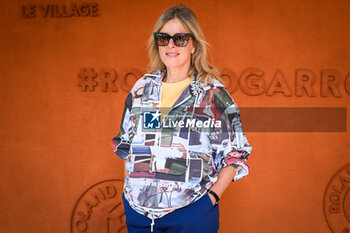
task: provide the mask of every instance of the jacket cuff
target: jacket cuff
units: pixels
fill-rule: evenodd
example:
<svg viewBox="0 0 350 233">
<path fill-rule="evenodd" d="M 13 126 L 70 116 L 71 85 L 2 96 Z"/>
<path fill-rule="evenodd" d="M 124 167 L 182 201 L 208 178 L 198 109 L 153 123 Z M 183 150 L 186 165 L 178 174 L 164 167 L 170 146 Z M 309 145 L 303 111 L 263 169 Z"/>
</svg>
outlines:
<svg viewBox="0 0 350 233">
<path fill-rule="evenodd" d="M 226 158 L 225 161 L 226 165 L 228 166 L 228 165 L 232 166 L 236 169 L 236 173 L 232 180 L 232 182 L 236 181 L 240 179 L 249 174 L 251 169 L 244 159 L 234 158 L 230 157 L 232 158 Z"/>
</svg>

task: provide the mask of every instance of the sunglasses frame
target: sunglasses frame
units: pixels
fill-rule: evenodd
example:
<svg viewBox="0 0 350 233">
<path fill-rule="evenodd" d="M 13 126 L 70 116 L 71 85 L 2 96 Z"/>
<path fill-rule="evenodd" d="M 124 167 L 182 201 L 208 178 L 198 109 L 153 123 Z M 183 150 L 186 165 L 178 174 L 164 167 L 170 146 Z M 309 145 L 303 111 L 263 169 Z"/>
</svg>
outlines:
<svg viewBox="0 0 350 233">
<path fill-rule="evenodd" d="M 172 36 L 168 35 L 170 34 L 159 32 L 154 32 L 153 34 L 155 41 L 156 45 L 159 46 L 167 46 L 169 44 L 170 40 L 171 39 L 172 39 L 176 47 L 186 47 L 188 45 L 189 39 L 191 36 L 193 40 L 194 38 L 194 36 L 190 33 L 177 33 Z M 180 35 L 182 36 L 186 36 L 187 40 L 186 38 L 186 44 L 183 46 L 178 46 L 175 41 L 174 38 L 175 37 Z M 168 37 L 169 38 L 167 43 L 164 45 L 159 45 L 158 42 L 158 36 L 161 36 L 159 35 L 164 35 Z"/>
</svg>

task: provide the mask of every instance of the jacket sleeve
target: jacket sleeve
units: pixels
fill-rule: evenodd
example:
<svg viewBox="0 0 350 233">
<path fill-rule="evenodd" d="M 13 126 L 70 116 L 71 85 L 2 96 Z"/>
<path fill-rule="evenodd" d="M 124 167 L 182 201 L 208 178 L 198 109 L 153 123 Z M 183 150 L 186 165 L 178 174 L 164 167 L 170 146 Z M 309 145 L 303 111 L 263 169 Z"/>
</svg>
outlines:
<svg viewBox="0 0 350 233">
<path fill-rule="evenodd" d="M 125 100 L 123 114 L 118 135 L 113 138 L 111 142 L 111 145 L 115 153 L 122 159 L 126 159 L 129 153 L 130 149 L 130 144 L 131 144 L 130 140 L 130 136 L 129 132 L 130 128 L 130 116 L 132 105 L 132 92 L 130 91 Z"/>
<path fill-rule="evenodd" d="M 219 121 L 222 125 L 218 127 L 214 126 L 214 127 L 210 134 L 210 141 L 213 152 L 214 165 L 217 173 L 219 173 L 222 168 L 231 165 L 236 169 L 236 173 L 232 181 L 235 181 L 249 174 L 250 168 L 247 162 L 248 156 L 250 155 L 252 148 L 245 135 L 242 128 L 239 109 L 237 105 L 224 87 L 218 89 L 221 90 L 214 94 L 215 111 L 219 117 Z"/>
</svg>

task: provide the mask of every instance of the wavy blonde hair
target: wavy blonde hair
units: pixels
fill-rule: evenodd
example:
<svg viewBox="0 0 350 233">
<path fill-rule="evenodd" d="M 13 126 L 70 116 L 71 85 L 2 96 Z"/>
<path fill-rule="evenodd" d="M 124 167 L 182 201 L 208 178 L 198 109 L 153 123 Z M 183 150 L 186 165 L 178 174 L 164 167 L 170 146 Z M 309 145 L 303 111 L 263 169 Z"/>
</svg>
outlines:
<svg viewBox="0 0 350 233">
<path fill-rule="evenodd" d="M 194 36 L 193 43 L 195 48 L 196 48 L 194 53 L 191 58 L 191 63 L 189 71 L 189 76 L 193 76 L 196 72 L 197 76 L 197 80 L 207 83 L 209 83 L 214 79 L 221 81 L 220 75 L 218 70 L 210 64 L 207 60 L 207 46 L 209 45 L 205 40 L 204 35 L 202 31 L 198 21 L 192 10 L 185 6 L 183 4 L 171 7 L 164 12 L 158 19 L 155 24 L 153 31 L 154 32 L 159 32 L 166 23 L 171 20 L 175 18 L 179 19 L 184 25 L 186 25 L 190 32 Z M 166 68 L 159 56 L 158 47 L 155 43 L 153 33 L 149 38 L 147 45 L 150 61 L 148 65 L 148 72 L 154 72 L 159 69 L 163 70 Z"/>
</svg>

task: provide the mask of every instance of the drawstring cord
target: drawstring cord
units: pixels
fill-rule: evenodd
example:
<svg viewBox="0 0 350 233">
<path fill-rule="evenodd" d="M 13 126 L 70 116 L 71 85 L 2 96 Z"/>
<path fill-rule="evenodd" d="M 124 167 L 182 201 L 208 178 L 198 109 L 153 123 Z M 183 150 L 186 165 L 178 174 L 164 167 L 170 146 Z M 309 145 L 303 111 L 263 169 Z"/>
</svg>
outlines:
<svg viewBox="0 0 350 233">
<path fill-rule="evenodd" d="M 154 218 L 152 216 L 151 228 L 151 232 L 153 232 L 153 227 L 155 223 L 154 222 Z"/>
<path fill-rule="evenodd" d="M 151 231 L 152 232 L 153 232 L 154 226 L 155 225 L 154 216 L 152 213 L 147 212 L 143 215 L 151 219 L 152 220 L 150 225 Z"/>
</svg>

